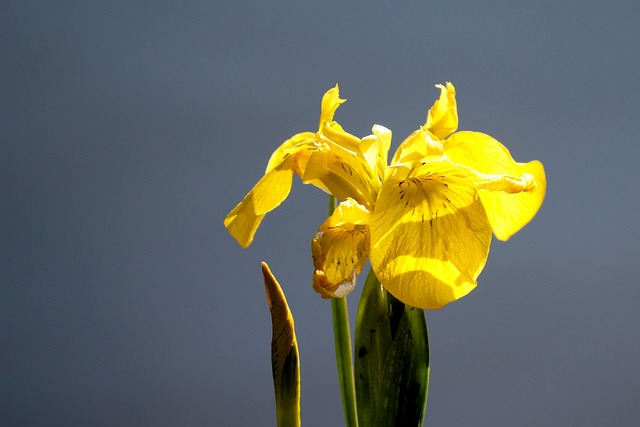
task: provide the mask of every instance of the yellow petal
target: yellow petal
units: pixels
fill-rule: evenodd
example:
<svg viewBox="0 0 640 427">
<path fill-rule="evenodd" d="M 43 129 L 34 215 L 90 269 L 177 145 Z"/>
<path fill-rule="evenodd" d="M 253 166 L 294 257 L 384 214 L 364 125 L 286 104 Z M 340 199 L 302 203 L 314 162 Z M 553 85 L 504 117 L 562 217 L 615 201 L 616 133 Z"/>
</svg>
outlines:
<svg viewBox="0 0 640 427">
<path fill-rule="evenodd" d="M 365 159 L 375 183 L 380 185 L 384 176 L 384 172 L 387 166 L 388 158 L 388 152 L 390 147 L 392 135 L 391 130 L 379 125 L 374 125 L 372 129 L 373 134 L 362 139 L 360 143 L 360 149 Z"/>
<path fill-rule="evenodd" d="M 314 152 L 309 158 L 302 178 L 304 183 L 314 185 L 341 199 L 354 198 L 357 202 L 367 206 L 373 206 L 379 186 L 374 181 L 365 159 L 361 156 L 357 156 L 346 151 L 335 150 L 331 148 L 323 148 Z"/>
<path fill-rule="evenodd" d="M 392 165 L 396 165 L 402 163 L 421 163 L 428 160 L 439 160 L 443 153 L 443 148 L 442 143 L 437 137 L 427 130 L 421 127 L 406 138 L 400 145 L 396 151 L 392 160 Z"/>
<path fill-rule="evenodd" d="M 353 230 L 359 226 L 369 224 L 370 212 L 362 205 L 350 198 L 347 198 L 337 206 L 332 215 L 327 219 L 326 224 L 330 227 L 342 227 L 349 230 Z"/>
<path fill-rule="evenodd" d="M 336 110 L 346 100 L 339 97 L 339 88 L 336 83 L 336 86 L 326 92 L 322 99 L 321 108 L 321 115 L 319 125 L 319 129 L 321 129 L 324 123 L 328 123 L 332 121 Z"/>
<path fill-rule="evenodd" d="M 299 161 L 303 166 L 307 157 L 313 149 L 313 144 L 319 144 L 322 136 L 320 134 L 323 128 L 327 128 L 327 132 L 338 134 L 335 138 L 342 138 L 345 144 L 353 144 L 358 145 L 359 141 L 356 137 L 350 135 L 343 131 L 341 126 L 337 123 L 333 122 L 333 117 L 337 109 L 346 99 L 339 99 L 339 88 L 337 84 L 334 88 L 330 89 L 324 94 L 321 104 L 321 112 L 318 133 L 307 132 L 299 133 L 283 143 L 272 155 L 267 166 L 266 173 L 279 165 L 289 156 L 298 153 Z M 301 175 L 304 173 L 304 167 L 294 170 Z M 345 135 L 338 135 L 341 133 Z"/>
<path fill-rule="evenodd" d="M 436 85 L 441 91 L 439 100 L 437 100 L 429 111 L 426 123 L 426 128 L 439 138 L 443 139 L 457 130 L 458 124 L 457 108 L 455 94 L 456 94 L 454 86 L 448 81 L 445 86 L 441 85 Z"/>
<path fill-rule="evenodd" d="M 370 261 L 374 272 L 386 289 L 403 302 L 409 305 L 426 309 L 436 309 L 467 294 L 476 287 L 476 279 L 485 264 L 491 240 L 491 229 L 482 204 L 477 196 L 474 185 L 465 174 L 449 164 L 440 162 L 430 162 L 418 167 L 411 176 L 405 179 L 390 177 L 383 185 L 370 221 L 371 239 Z"/>
<path fill-rule="evenodd" d="M 227 216 L 224 221 L 224 225 L 230 233 L 238 242 L 242 247 L 246 248 L 252 241 L 255 233 L 266 213 L 274 209 L 285 200 L 290 191 L 292 182 L 293 171 L 288 168 L 277 168 L 272 170 L 262 177 L 249 193 L 245 197 Z"/>
<path fill-rule="evenodd" d="M 301 158 L 306 158 L 310 153 L 313 146 L 313 139 L 315 134 L 311 132 L 304 132 L 295 135 L 280 145 L 270 157 L 265 173 L 267 173 L 279 166 L 288 159 L 292 155 L 296 157 L 296 169 L 302 165 L 306 162 Z"/>
<path fill-rule="evenodd" d="M 340 204 L 333 213 L 318 230 L 312 242 L 312 254 L 315 271 L 313 277 L 313 288 L 325 298 L 345 296 L 355 288 L 355 279 L 362 269 L 368 256 L 369 238 L 369 233 L 366 226 L 370 215 L 366 208 L 351 199 L 347 199 Z"/>
<path fill-rule="evenodd" d="M 324 124 L 318 134 L 318 141 L 328 144 L 332 150 L 346 151 L 356 156 L 360 150 L 360 139 L 357 137 L 346 132 L 336 121 Z"/>
<path fill-rule="evenodd" d="M 384 178 L 384 172 L 388 164 L 388 153 L 390 148 L 392 137 L 392 132 L 388 129 L 383 126 L 378 125 L 374 125 L 372 129 L 373 134 L 377 137 L 378 143 L 378 174 L 380 178 Z"/>
<path fill-rule="evenodd" d="M 528 163 L 519 163 L 514 161 L 506 147 L 488 135 L 477 132 L 459 132 L 452 135 L 445 142 L 445 154 L 452 162 L 463 164 L 486 176 L 494 176 L 493 180 L 487 179 L 482 182 L 482 176 L 478 175 L 479 193 L 496 237 L 502 240 L 507 240 L 533 218 L 541 206 L 545 196 L 546 186 L 546 179 L 543 165 L 537 161 L 532 161 Z"/>
<path fill-rule="evenodd" d="M 360 146 L 360 150 L 362 153 L 368 168 L 372 173 L 372 177 L 375 176 L 380 183 L 381 179 L 377 172 L 378 171 L 379 153 L 379 143 L 377 135 L 369 135 L 361 139 Z"/>
</svg>

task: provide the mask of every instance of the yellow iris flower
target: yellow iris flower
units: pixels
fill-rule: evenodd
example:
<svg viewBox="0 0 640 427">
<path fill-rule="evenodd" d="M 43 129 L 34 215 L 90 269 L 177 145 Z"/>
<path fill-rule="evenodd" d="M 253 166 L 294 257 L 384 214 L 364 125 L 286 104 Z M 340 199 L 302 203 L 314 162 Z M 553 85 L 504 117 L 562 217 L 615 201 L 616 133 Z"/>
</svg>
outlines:
<svg viewBox="0 0 640 427">
<path fill-rule="evenodd" d="M 507 240 L 533 218 L 543 202 L 546 186 L 544 168 L 540 162 L 517 163 L 500 142 L 483 133 L 457 130 L 458 120 L 454 85 L 438 85 L 440 97 L 428 112 L 426 123 L 402 142 L 389 163 L 387 158 L 391 140 L 391 131 L 379 125 L 373 126 L 372 135 L 360 139 L 346 132 L 333 118 L 335 111 L 344 100 L 340 99 L 337 85 L 324 94 L 318 131 L 301 133 L 284 142 L 271 156 L 264 176 L 225 219 L 225 226 L 243 248 L 249 245 L 264 215 L 278 206 L 289 194 L 294 172 L 307 184 L 313 184 L 342 201 L 333 213 L 318 230 L 311 243 L 314 267 L 313 288 L 326 298 L 344 296 L 354 288 L 356 278 L 368 258 L 375 275 L 388 291 L 405 304 L 426 309 L 437 309 L 465 295 L 475 288 L 477 278 L 487 261 L 492 233 L 500 240 Z"/>
</svg>

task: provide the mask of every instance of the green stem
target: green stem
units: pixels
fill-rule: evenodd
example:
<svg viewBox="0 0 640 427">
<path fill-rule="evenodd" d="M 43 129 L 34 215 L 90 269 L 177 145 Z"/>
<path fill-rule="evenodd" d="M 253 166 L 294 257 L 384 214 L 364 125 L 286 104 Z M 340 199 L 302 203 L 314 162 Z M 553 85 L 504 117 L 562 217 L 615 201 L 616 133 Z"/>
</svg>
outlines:
<svg viewBox="0 0 640 427">
<path fill-rule="evenodd" d="M 332 308 L 332 315 L 334 334 L 334 339 L 339 382 L 341 391 L 346 423 L 347 427 L 358 427 L 354 380 L 352 364 L 352 349 L 349 322 L 349 318 L 346 297 L 341 298 L 332 298 L 331 302 Z M 329 217 L 335 209 L 335 197 L 329 196 Z"/>
<path fill-rule="evenodd" d="M 358 426 L 357 419 L 354 380 L 352 366 L 351 343 L 348 313 L 346 297 L 332 299 L 332 312 L 334 335 L 339 381 L 342 394 L 343 405 L 347 427 L 354 427 Z"/>
</svg>

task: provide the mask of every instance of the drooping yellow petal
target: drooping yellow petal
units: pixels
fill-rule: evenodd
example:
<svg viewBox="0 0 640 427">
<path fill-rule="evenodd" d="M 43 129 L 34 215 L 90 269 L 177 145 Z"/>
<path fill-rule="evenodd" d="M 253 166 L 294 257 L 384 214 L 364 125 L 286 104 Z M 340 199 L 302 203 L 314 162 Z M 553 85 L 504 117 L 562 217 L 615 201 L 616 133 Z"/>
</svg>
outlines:
<svg viewBox="0 0 640 427">
<path fill-rule="evenodd" d="M 333 88 L 328 90 L 324 95 L 322 99 L 321 108 L 321 115 L 319 123 L 319 129 L 321 129 L 324 123 L 329 123 L 333 121 L 333 117 L 337 108 L 347 99 L 341 99 L 339 96 L 339 86 L 337 85 Z"/>
<path fill-rule="evenodd" d="M 312 254 L 315 271 L 313 277 L 313 288 L 325 298 L 345 296 L 355 288 L 355 279 L 362 269 L 368 256 L 369 240 L 369 232 L 367 226 L 370 214 L 365 207 L 359 204 L 352 199 L 347 199 L 340 204 L 333 213 L 318 230 L 312 241 Z"/>
<path fill-rule="evenodd" d="M 294 170 L 296 169 L 300 169 L 304 170 L 304 165 L 306 162 L 302 159 L 308 157 L 313 146 L 313 142 L 315 134 L 311 132 L 302 132 L 287 140 L 278 147 L 270 157 L 265 173 L 267 173 L 279 166 L 291 156 L 295 156 L 296 158 Z"/>
<path fill-rule="evenodd" d="M 428 113 L 426 124 L 426 128 L 439 138 L 443 139 L 452 133 L 455 132 L 458 126 L 458 120 L 456 100 L 455 96 L 456 94 L 453 84 L 447 81 L 446 86 L 440 85 L 436 85 L 441 91 L 440 98 L 434 104 Z"/>
<path fill-rule="evenodd" d="M 482 133 L 465 131 L 456 133 L 450 136 L 444 143 L 446 155 L 452 162 L 462 164 L 478 172 L 476 180 L 479 188 L 479 193 L 496 237 L 502 240 L 507 240 L 533 218 L 543 203 L 546 189 L 546 179 L 543 165 L 537 161 L 533 161 L 526 163 L 519 163 L 514 160 L 506 147 L 490 136 Z"/>
<path fill-rule="evenodd" d="M 254 235 L 262 220 L 265 214 L 274 209 L 285 200 L 290 191 L 292 183 L 293 171 L 289 168 L 276 168 L 265 174 L 245 197 L 227 216 L 224 221 L 225 226 L 229 232 L 238 242 L 242 247 L 246 248 L 252 242 Z"/>
<path fill-rule="evenodd" d="M 333 151 L 340 152 L 344 151 L 348 153 L 350 148 L 358 149 L 360 140 L 344 131 L 338 123 L 332 121 L 335 111 L 344 100 L 339 98 L 339 90 L 337 85 L 325 93 L 322 100 L 320 123 L 318 133 L 304 132 L 295 135 L 280 145 L 271 156 L 264 176 L 245 197 L 226 217 L 224 223 L 228 230 L 242 247 L 246 247 L 252 242 L 253 237 L 265 214 L 274 209 L 288 196 L 291 186 L 291 179 L 294 172 L 304 178 L 309 160 L 314 154 L 322 151 L 325 146 L 335 145 Z M 330 191 L 329 187 L 319 180 L 307 179 L 306 183 L 314 184 L 325 191 Z M 318 167 L 318 158 L 312 164 L 311 176 L 319 174 Z M 327 138 L 323 132 L 328 133 L 331 139 Z"/>
<path fill-rule="evenodd" d="M 302 178 L 304 183 L 314 185 L 325 190 L 339 199 L 354 198 L 357 202 L 367 206 L 372 206 L 375 200 L 379 184 L 375 182 L 363 156 L 350 153 L 344 150 L 336 150 L 328 147 L 315 151 L 309 158 Z"/>
<path fill-rule="evenodd" d="M 370 258 L 372 267 L 376 275 L 385 288 L 401 301 L 411 306 L 428 309 L 437 309 L 465 295 L 475 288 L 477 278 L 485 264 L 491 240 L 491 228 L 481 202 L 477 195 L 474 185 L 464 173 L 453 166 L 442 162 L 430 162 L 416 168 L 408 178 L 393 176 L 386 180 L 382 187 L 370 222 L 371 240 Z"/>
</svg>

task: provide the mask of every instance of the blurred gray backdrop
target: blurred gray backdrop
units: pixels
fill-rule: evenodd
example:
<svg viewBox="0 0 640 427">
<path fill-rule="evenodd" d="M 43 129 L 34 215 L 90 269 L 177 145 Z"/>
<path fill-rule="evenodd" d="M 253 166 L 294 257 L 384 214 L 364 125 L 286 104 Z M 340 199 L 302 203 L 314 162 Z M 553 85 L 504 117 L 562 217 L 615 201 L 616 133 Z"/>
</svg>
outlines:
<svg viewBox="0 0 640 427">
<path fill-rule="evenodd" d="M 0 13 L 0 426 L 275 426 L 270 359 L 270 323 L 259 263 L 266 260 L 284 287 L 295 317 L 302 363 L 302 417 L 304 426 L 344 425 L 336 373 L 329 303 L 311 291 L 310 238 L 326 216 L 326 195 L 295 180 L 291 197 L 264 221 L 251 248 L 243 251 L 223 228 L 223 218 L 262 175 L 270 153 L 297 131 L 316 130 L 322 93 L 338 82 L 347 100 L 335 118 L 355 135 L 366 136 L 375 122 L 394 130 L 393 148 L 422 123 L 438 93 L 433 84 L 453 81 L 458 93 L 460 129 L 485 131 L 505 144 L 518 161 L 541 160 L 546 168 L 549 192 L 535 220 L 507 243 L 495 241 L 477 289 L 465 298 L 428 315 L 433 366 L 425 424 L 436 426 L 631 426 L 640 423 L 640 301 L 639 160 L 640 7 L 636 1 L 588 1 L 368 2 L 154 1 L 24 1 L 3 3 Z M 360 290 L 348 298 L 354 316 Z"/>
</svg>

